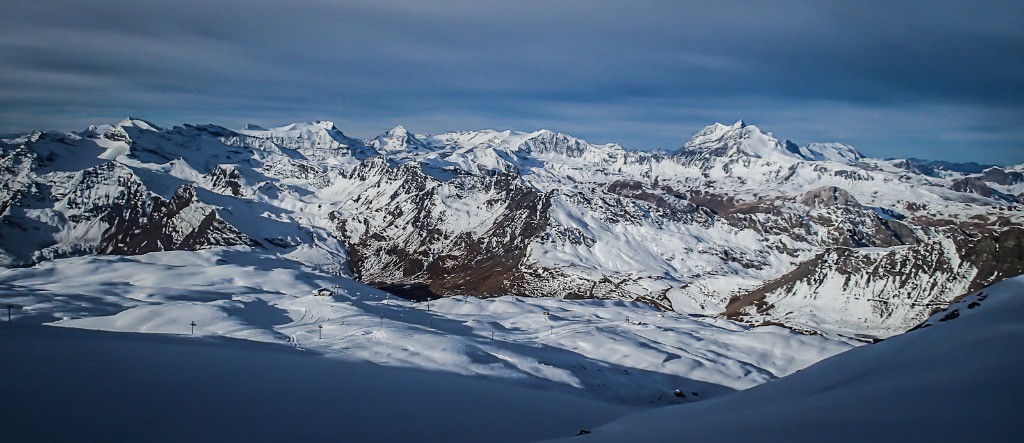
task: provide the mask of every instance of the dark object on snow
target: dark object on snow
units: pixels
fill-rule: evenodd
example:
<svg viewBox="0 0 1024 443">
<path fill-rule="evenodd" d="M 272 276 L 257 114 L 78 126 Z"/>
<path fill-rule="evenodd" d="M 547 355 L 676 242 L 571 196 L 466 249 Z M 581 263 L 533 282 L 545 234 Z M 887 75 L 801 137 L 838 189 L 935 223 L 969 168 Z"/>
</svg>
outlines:
<svg viewBox="0 0 1024 443">
<path fill-rule="evenodd" d="M 959 311 L 958 309 L 954 309 L 948 313 L 940 319 L 938 320 L 941 322 L 954 319 L 959 317 Z"/>
<path fill-rule="evenodd" d="M 975 301 L 970 303 L 969 303 L 967 307 L 968 309 L 972 309 L 981 305 L 979 302 Z"/>
<path fill-rule="evenodd" d="M 574 436 L 577 436 L 586 435 L 591 433 L 592 432 L 586 429 L 580 429 L 580 431 Z"/>
<path fill-rule="evenodd" d="M 697 397 L 695 396 L 699 396 L 699 394 L 695 391 L 691 391 L 691 395 Z"/>
<path fill-rule="evenodd" d="M 685 395 L 681 390 L 677 389 L 674 391 L 674 395 L 679 398 L 685 398 Z"/>
</svg>

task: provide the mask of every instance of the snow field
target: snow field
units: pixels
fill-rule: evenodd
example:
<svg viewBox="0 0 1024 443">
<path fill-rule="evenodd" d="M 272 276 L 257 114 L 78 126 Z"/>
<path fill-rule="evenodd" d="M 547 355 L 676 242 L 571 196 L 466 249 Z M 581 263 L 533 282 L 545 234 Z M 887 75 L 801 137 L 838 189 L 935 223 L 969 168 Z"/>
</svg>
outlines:
<svg viewBox="0 0 1024 443">
<path fill-rule="evenodd" d="M 929 441 L 1017 441 L 1023 430 L 1021 398 L 1024 390 L 1020 369 L 1024 364 L 1024 277 L 1015 277 L 972 294 L 929 318 L 923 328 L 828 358 L 800 372 L 760 386 L 707 401 L 640 412 L 598 427 L 584 440 L 590 442 L 646 441 L 732 441 L 745 440 L 798 442 Z"/>
<path fill-rule="evenodd" d="M 311 351 L 333 359 L 505 380 L 521 386 L 556 391 L 615 403 L 648 406 L 681 401 L 669 395 L 677 388 L 700 392 L 701 399 L 745 389 L 788 374 L 854 346 L 849 342 L 803 335 L 778 327 L 751 327 L 723 319 L 662 312 L 642 303 L 592 300 L 582 301 L 507 296 L 484 300 L 460 296 L 418 303 L 399 299 L 351 280 L 311 270 L 285 268 L 293 262 L 240 248 L 220 248 L 195 252 L 162 252 L 130 257 L 92 256 L 57 260 L 28 268 L 0 272 L 0 293 L 5 300 L 22 307 L 15 312 L 15 320 L 66 327 L 109 331 L 189 335 L 194 320 L 196 336 L 219 336 L 271 343 Z M 337 290 L 332 298 L 311 295 L 318 286 Z"/>
</svg>

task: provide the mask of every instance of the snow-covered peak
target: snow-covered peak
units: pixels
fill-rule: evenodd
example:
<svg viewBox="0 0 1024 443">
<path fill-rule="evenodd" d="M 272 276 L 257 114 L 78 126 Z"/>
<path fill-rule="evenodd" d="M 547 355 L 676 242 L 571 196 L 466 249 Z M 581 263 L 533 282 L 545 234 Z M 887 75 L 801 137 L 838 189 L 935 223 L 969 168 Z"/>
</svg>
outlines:
<svg viewBox="0 0 1024 443">
<path fill-rule="evenodd" d="M 697 133 L 687 144 L 688 145 L 692 142 L 699 141 L 720 139 L 728 132 L 744 128 L 746 125 L 741 119 L 732 125 L 727 125 L 717 122 L 707 126 Z"/>
<path fill-rule="evenodd" d="M 303 122 L 293 123 L 288 125 L 266 129 L 263 130 L 278 134 L 286 132 L 290 132 L 294 133 L 301 132 L 315 132 L 327 130 L 337 130 L 332 121 L 319 120 L 312 122 Z M 261 128 L 253 130 L 260 130 Z"/>
<path fill-rule="evenodd" d="M 807 145 L 799 148 L 798 152 L 804 159 L 814 161 L 831 161 L 851 165 L 856 163 L 865 157 L 862 155 L 851 146 L 843 143 L 811 143 Z"/>
<path fill-rule="evenodd" d="M 294 139 L 325 140 L 332 139 L 343 145 L 350 146 L 362 145 L 362 142 L 349 137 L 336 127 L 333 121 L 325 120 L 317 120 L 312 122 L 299 122 L 277 127 L 266 128 L 252 124 L 248 124 L 237 132 L 250 136 Z"/>
<path fill-rule="evenodd" d="M 383 153 L 391 153 L 415 151 L 422 151 L 428 148 L 427 144 L 416 135 L 411 133 L 403 125 L 398 125 L 393 128 L 379 135 L 366 144 Z"/>
<path fill-rule="evenodd" d="M 385 132 L 382 136 L 387 137 L 408 137 L 409 133 L 407 129 L 402 125 L 396 125 L 395 127 Z"/>
<path fill-rule="evenodd" d="M 522 149 L 535 154 L 550 153 L 565 155 L 569 157 L 581 157 L 589 151 L 599 148 L 597 146 L 585 141 L 566 134 L 559 133 L 544 129 L 529 134 L 519 147 Z"/>
<path fill-rule="evenodd" d="M 310 122 L 294 123 L 278 127 L 265 128 L 250 124 L 236 132 L 249 136 L 270 141 L 272 145 L 277 147 L 300 152 L 308 158 L 314 158 L 331 162 L 349 162 L 353 160 L 360 160 L 378 153 L 368 150 L 363 141 L 351 138 L 338 129 L 332 121 L 324 120 Z"/>
<path fill-rule="evenodd" d="M 741 119 L 731 125 L 717 123 L 707 126 L 684 144 L 676 154 L 682 156 L 713 157 L 749 157 L 769 159 L 799 159 L 797 155 L 787 150 L 783 144 L 770 133 L 763 132 L 756 126 L 745 124 Z"/>
<path fill-rule="evenodd" d="M 137 128 L 141 130 L 154 131 L 158 131 L 162 129 L 159 126 L 141 119 L 132 117 L 128 117 L 123 120 L 115 125 L 116 127 L 127 128 Z"/>
</svg>

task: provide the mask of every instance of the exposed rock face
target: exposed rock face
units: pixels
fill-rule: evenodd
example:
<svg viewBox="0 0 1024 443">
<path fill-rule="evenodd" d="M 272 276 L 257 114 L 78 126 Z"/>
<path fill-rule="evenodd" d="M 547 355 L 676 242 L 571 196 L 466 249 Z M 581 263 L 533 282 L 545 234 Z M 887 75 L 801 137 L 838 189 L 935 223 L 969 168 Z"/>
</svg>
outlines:
<svg viewBox="0 0 1024 443">
<path fill-rule="evenodd" d="M 243 179 L 237 167 L 230 165 L 219 165 L 204 176 L 209 182 L 209 188 L 223 194 L 231 195 L 237 197 L 243 197 L 252 195 L 251 189 L 243 184 Z"/>
<path fill-rule="evenodd" d="M 342 212 L 331 213 L 330 218 L 336 225 L 336 233 L 347 242 L 351 256 L 351 265 L 357 277 L 371 284 L 386 285 L 419 283 L 428 285 L 433 292 L 440 294 L 470 293 L 481 296 L 506 294 L 517 290 L 512 285 L 529 245 L 546 228 L 549 197 L 522 183 L 518 177 L 508 174 L 480 177 L 460 177 L 444 183 L 426 175 L 415 165 L 409 164 L 390 169 L 382 156 L 363 162 L 348 178 L 373 185 L 354 197 L 354 200 L 372 202 L 357 213 L 347 216 Z M 477 206 L 470 208 L 471 218 L 449 204 L 453 200 L 472 200 Z M 383 188 L 391 191 L 386 197 L 378 194 Z M 388 229 L 409 225 L 416 229 Z"/>
<path fill-rule="evenodd" d="M 0 167 L 6 168 L 2 189 L 4 214 L 0 238 L 5 265 L 25 264 L 56 257 L 93 252 L 113 254 L 137 254 L 167 250 L 194 250 L 212 246 L 255 245 L 255 242 L 219 217 L 216 208 L 198 201 L 193 185 L 181 185 L 168 200 L 150 191 L 131 168 L 115 161 L 104 161 L 77 171 L 51 171 L 53 163 L 60 160 L 54 155 L 44 155 L 42 160 L 31 144 L 5 152 L 0 159 Z M 103 132 L 102 137 L 107 140 L 125 142 L 129 139 L 123 128 L 117 127 Z M 36 138 L 35 143 L 48 143 L 45 139 Z"/>
<path fill-rule="evenodd" d="M 113 212 L 108 213 L 110 226 L 105 232 L 99 246 L 99 251 L 112 254 L 131 255 L 168 250 L 194 250 L 215 246 L 225 246 L 242 245 L 254 246 L 258 244 L 218 217 L 216 209 L 197 201 L 195 188 L 183 184 L 168 201 L 158 196 L 152 196 L 144 218 L 134 217 L 124 215 Z"/>
<path fill-rule="evenodd" d="M 998 232 L 988 230 L 972 235 L 955 230 L 947 230 L 948 237 L 935 239 L 910 247 L 881 250 L 861 250 L 853 248 L 830 248 L 783 276 L 743 295 L 734 297 L 726 307 L 725 315 L 752 320 L 769 317 L 802 328 L 849 331 L 862 329 L 865 337 L 884 336 L 902 332 L 925 319 L 934 308 L 940 308 L 961 295 L 987 286 L 993 282 L 1024 273 L 1024 230 L 1016 227 Z M 806 315 L 793 315 L 794 309 L 813 309 L 817 306 L 822 313 L 809 322 Z M 834 299 L 825 301 L 817 298 L 816 294 L 833 294 Z M 837 314 L 832 308 L 837 304 L 845 306 Z M 870 324 L 869 328 L 860 328 L 857 324 Z"/>
<path fill-rule="evenodd" d="M 991 188 L 981 178 L 973 177 L 955 180 L 951 185 L 951 189 L 958 192 L 976 194 L 982 197 L 998 199 L 1010 203 L 1018 203 L 1017 197 L 1003 193 Z"/>
<path fill-rule="evenodd" d="M 1001 168 L 995 167 L 986 170 L 978 177 L 983 181 L 1001 185 L 1014 185 L 1024 182 L 1024 173 L 1017 171 L 1007 171 Z"/>
<path fill-rule="evenodd" d="M 964 259 L 979 270 L 967 290 L 974 291 L 1004 279 L 1024 274 L 1024 229 L 1018 226 L 1014 226 L 1004 230 L 986 230 L 976 235 L 959 238 L 958 248 Z"/>
<path fill-rule="evenodd" d="M 860 207 L 860 204 L 849 193 L 842 189 L 834 186 L 828 186 L 810 191 L 800 198 L 799 202 L 804 205 L 813 208 L 818 208 L 840 206 L 849 206 Z"/>
</svg>

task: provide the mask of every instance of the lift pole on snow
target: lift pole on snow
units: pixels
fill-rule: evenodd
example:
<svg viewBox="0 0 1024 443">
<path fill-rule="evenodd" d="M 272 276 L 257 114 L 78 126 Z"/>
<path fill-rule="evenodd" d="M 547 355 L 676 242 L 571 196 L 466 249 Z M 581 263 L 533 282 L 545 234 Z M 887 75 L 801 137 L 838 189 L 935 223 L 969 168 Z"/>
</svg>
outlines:
<svg viewBox="0 0 1024 443">
<path fill-rule="evenodd" d="M 322 339 L 322 334 L 323 326 L 321 323 L 319 326 L 318 324 L 319 335 L 319 339 Z"/>
<path fill-rule="evenodd" d="M 7 311 L 8 322 L 12 322 L 12 318 L 11 313 L 14 306 L 12 304 L 8 304 L 6 305 Z"/>
<path fill-rule="evenodd" d="M 191 324 L 191 334 L 194 335 L 194 329 L 196 325 L 196 323 L 195 321 L 191 321 L 190 326 Z"/>
</svg>

